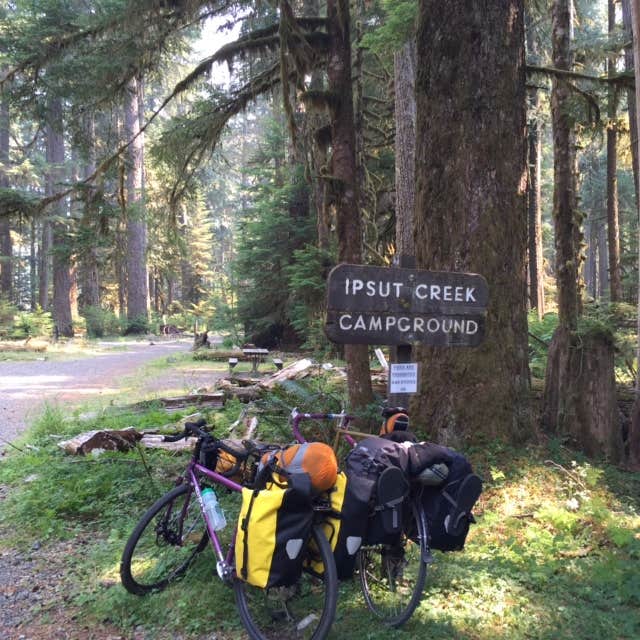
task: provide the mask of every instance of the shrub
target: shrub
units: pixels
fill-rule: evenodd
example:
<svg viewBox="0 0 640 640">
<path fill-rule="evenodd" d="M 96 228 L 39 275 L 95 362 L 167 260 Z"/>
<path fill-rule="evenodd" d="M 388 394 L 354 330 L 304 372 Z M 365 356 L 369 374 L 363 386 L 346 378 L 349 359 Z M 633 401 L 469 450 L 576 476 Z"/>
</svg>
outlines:
<svg viewBox="0 0 640 640">
<path fill-rule="evenodd" d="M 42 311 L 39 307 L 33 312 L 20 312 L 15 317 L 10 337 L 14 339 L 25 339 L 29 337 L 46 336 L 51 336 L 53 329 L 53 321 L 50 313 Z"/>
<path fill-rule="evenodd" d="M 108 335 L 118 335 L 120 332 L 120 322 L 118 317 L 112 311 L 97 307 L 90 306 L 83 309 L 83 314 L 86 324 L 87 336 L 94 338 L 101 338 Z"/>
</svg>

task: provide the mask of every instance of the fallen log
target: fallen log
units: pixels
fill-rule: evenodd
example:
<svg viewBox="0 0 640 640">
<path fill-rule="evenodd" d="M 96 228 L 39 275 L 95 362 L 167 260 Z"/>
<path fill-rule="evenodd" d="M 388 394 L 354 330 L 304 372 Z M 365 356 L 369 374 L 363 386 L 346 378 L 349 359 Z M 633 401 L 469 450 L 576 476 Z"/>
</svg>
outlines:
<svg viewBox="0 0 640 640">
<path fill-rule="evenodd" d="M 311 369 L 318 365 L 313 360 L 305 358 L 297 361 L 289 365 L 276 373 L 273 374 L 264 380 L 260 381 L 258 386 L 264 389 L 270 390 L 279 384 L 287 380 L 296 380 L 306 377 L 311 374 Z"/>
<path fill-rule="evenodd" d="M 68 453 L 76 455 L 85 455 L 95 450 L 117 451 L 124 452 L 129 450 L 134 447 L 137 442 L 142 439 L 142 433 L 132 427 L 122 430 L 103 430 L 91 431 L 80 434 L 68 440 L 58 443 L 58 446 Z"/>
<path fill-rule="evenodd" d="M 223 393 L 212 392 L 214 393 L 197 393 L 169 398 L 161 398 L 139 402 L 126 407 L 127 410 L 135 411 L 144 411 L 154 405 L 160 404 L 169 412 L 175 411 L 187 407 L 196 405 L 203 408 L 207 407 L 218 408 L 223 407 L 225 398 Z"/>
<path fill-rule="evenodd" d="M 175 442 L 168 442 L 164 441 L 164 434 L 145 433 L 139 443 L 146 448 L 153 448 L 176 452 L 179 451 L 193 450 L 197 441 L 197 438 L 191 437 Z"/>
<path fill-rule="evenodd" d="M 220 379 L 217 384 L 218 388 L 223 392 L 225 398 L 236 398 L 244 403 L 251 402 L 258 399 L 262 395 L 262 390 L 257 386 L 242 387 L 232 384 L 228 379 Z"/>
</svg>

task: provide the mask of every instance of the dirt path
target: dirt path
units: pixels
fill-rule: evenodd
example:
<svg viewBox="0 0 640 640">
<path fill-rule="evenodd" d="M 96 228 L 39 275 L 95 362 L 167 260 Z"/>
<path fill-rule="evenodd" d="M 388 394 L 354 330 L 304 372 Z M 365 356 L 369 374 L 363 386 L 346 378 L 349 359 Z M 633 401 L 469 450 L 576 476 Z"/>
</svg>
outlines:
<svg viewBox="0 0 640 640">
<path fill-rule="evenodd" d="M 133 376 L 138 368 L 156 359 L 188 351 L 192 343 L 188 340 L 156 343 L 144 341 L 117 344 L 118 348 L 126 347 L 126 351 L 106 351 L 94 355 L 68 360 L 51 360 L 16 362 L 0 362 L 0 449 L 6 446 L 3 441 L 12 441 L 40 411 L 45 401 L 76 403 L 102 397 L 107 398 L 121 391 L 124 380 Z M 149 387 L 158 389 L 163 382 L 161 377 Z M 167 387 L 176 386 L 167 380 Z M 200 381 L 194 376 L 194 384 Z M 188 384 L 189 380 L 185 379 L 183 383 Z"/>
</svg>

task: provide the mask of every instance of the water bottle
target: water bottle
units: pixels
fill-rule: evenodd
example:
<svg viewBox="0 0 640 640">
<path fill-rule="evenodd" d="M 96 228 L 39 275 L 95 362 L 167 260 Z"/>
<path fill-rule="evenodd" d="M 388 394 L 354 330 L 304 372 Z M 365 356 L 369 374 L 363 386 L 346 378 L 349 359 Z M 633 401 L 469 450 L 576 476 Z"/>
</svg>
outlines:
<svg viewBox="0 0 640 640">
<path fill-rule="evenodd" d="M 202 492 L 202 502 L 209 521 L 212 527 L 215 531 L 223 529 L 226 525 L 226 519 L 222 509 L 219 503 L 216 495 L 213 489 L 209 488 L 205 488 Z"/>
</svg>

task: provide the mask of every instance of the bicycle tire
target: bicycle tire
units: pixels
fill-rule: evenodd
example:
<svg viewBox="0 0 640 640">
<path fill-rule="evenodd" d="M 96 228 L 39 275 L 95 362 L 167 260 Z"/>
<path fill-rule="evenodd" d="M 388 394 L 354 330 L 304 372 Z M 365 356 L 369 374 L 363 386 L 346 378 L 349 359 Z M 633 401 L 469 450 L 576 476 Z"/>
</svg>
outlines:
<svg viewBox="0 0 640 640">
<path fill-rule="evenodd" d="M 400 627 L 408 621 L 420 602 L 427 575 L 427 565 L 422 556 L 421 541 L 426 539 L 426 532 L 420 506 L 411 500 L 411 508 L 406 515 L 401 538 L 397 544 L 364 547 L 358 552 L 357 563 L 360 585 L 367 607 L 385 624 L 392 627 Z"/>
<path fill-rule="evenodd" d="M 308 553 L 315 561 L 320 560 L 324 566 L 324 572 L 320 575 L 310 570 L 305 569 L 297 583 L 291 587 L 264 589 L 254 587 L 237 578 L 233 581 L 237 608 L 244 627 L 252 640 L 321 640 L 326 637 L 334 621 L 337 603 L 338 581 L 332 550 L 320 526 L 313 526 L 311 542 L 306 547 Z"/>
<path fill-rule="evenodd" d="M 121 558 L 120 571 L 121 581 L 126 590 L 135 595 L 142 595 L 164 589 L 168 584 L 184 575 L 195 556 L 207 546 L 208 536 L 196 495 L 189 484 L 181 484 L 167 493 L 155 502 L 142 517 L 134 529 L 126 544 Z"/>
</svg>

